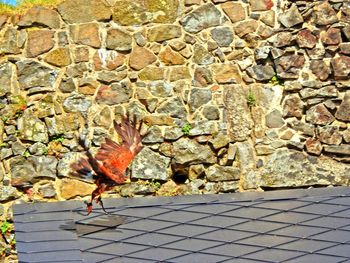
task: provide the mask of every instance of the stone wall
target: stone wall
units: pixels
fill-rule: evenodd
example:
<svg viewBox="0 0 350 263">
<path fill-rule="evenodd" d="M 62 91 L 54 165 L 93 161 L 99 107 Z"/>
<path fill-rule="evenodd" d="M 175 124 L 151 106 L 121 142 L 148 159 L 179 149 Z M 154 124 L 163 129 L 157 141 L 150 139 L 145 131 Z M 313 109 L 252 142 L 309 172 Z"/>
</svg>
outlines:
<svg viewBox="0 0 350 263">
<path fill-rule="evenodd" d="M 37 6 L 22 16 L 0 16 L 0 161 L 0 203 L 10 204 L 12 200 L 64 200 L 89 195 L 94 187 L 89 181 L 80 181 L 69 176 L 69 164 L 83 154 L 78 142 L 79 134 L 84 134 L 88 145 L 93 149 L 99 146 L 105 137 L 114 137 L 112 121 L 125 114 L 134 115 L 143 120 L 144 148 L 131 167 L 132 183 L 117 187 L 109 194 L 119 196 L 197 194 L 257 190 L 281 187 L 296 187 L 320 185 L 343 185 L 348 183 L 350 172 L 350 93 L 349 84 L 350 62 L 350 3 L 338 0 L 318 1 L 244 0 L 240 1 L 212 0 L 148 0 L 140 1 L 118 0 L 66 0 L 53 10 Z"/>
</svg>

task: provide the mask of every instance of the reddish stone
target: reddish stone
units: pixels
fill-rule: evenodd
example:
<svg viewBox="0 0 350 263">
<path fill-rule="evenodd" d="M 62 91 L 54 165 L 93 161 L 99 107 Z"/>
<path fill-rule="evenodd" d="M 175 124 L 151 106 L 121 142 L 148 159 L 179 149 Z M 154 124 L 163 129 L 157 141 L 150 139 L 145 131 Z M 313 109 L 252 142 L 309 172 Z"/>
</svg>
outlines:
<svg viewBox="0 0 350 263">
<path fill-rule="evenodd" d="M 315 76 L 321 80 L 326 80 L 331 73 L 331 69 L 330 66 L 326 64 L 323 60 L 312 60 L 310 64 L 310 68 L 313 74 L 315 74 Z"/>
<path fill-rule="evenodd" d="M 342 43 L 339 45 L 340 49 L 340 53 L 347 55 L 350 55 L 350 42 L 345 42 L 347 43 Z"/>
<path fill-rule="evenodd" d="M 109 70 L 113 70 L 119 67 L 124 64 L 125 60 L 125 55 L 119 53 L 115 51 L 99 50 L 97 51 L 96 51 L 93 57 L 94 67 L 94 69 L 98 71 L 104 69 Z"/>
<path fill-rule="evenodd" d="M 350 57 L 346 56 L 340 56 L 332 59 L 331 62 L 334 72 L 334 77 L 337 79 L 346 79 L 348 76 L 350 72 Z"/>
<path fill-rule="evenodd" d="M 350 121 L 350 91 L 347 91 L 340 106 L 339 107 L 335 115 L 337 119 L 341 120 L 342 121 Z"/>
<path fill-rule="evenodd" d="M 75 50 L 75 54 L 74 61 L 75 63 L 84 62 L 88 62 L 89 60 L 89 48 L 87 47 L 77 47 Z"/>
<path fill-rule="evenodd" d="M 311 107 L 306 113 L 306 120 L 313 124 L 323 125 L 327 125 L 331 123 L 335 120 L 334 116 L 331 114 L 323 104 L 318 104 L 318 105 Z"/>
<path fill-rule="evenodd" d="M 223 4 L 222 3 L 221 7 L 225 13 L 230 19 L 232 23 L 239 22 L 237 21 L 242 21 L 246 19 L 246 11 L 244 7 L 243 7 L 241 3 L 227 2 Z"/>
<path fill-rule="evenodd" d="M 54 45 L 54 39 L 53 41 L 54 32 L 49 30 L 43 29 L 45 30 L 38 30 L 28 31 L 27 55 L 27 57 L 35 57 L 48 51 L 52 49 Z"/>
<path fill-rule="evenodd" d="M 312 33 L 309 29 L 304 29 L 300 31 L 299 31 L 297 35 L 296 40 L 300 48 L 314 48 L 317 43 L 317 38 Z"/>
<path fill-rule="evenodd" d="M 159 57 L 162 62 L 166 65 L 181 65 L 185 63 L 185 59 L 179 53 L 174 51 L 168 46 L 164 49 L 164 50 L 159 53 Z"/>
<path fill-rule="evenodd" d="M 272 0 L 251 0 L 250 2 L 251 10 L 254 11 L 265 11 L 270 10 L 273 6 L 274 4 Z"/>
<path fill-rule="evenodd" d="M 321 40 L 324 44 L 329 45 L 338 45 L 342 41 L 341 37 L 341 33 L 339 28 L 330 28 L 325 32 L 321 32 Z"/>
<path fill-rule="evenodd" d="M 306 151 L 311 154 L 320 155 L 322 151 L 322 145 L 319 140 L 313 138 L 309 138 L 305 141 Z"/>
<path fill-rule="evenodd" d="M 141 47 L 135 46 L 132 51 L 129 58 L 129 63 L 130 67 L 136 70 L 140 70 L 151 64 L 157 60 L 157 57 L 149 50 L 143 47 Z"/>
<path fill-rule="evenodd" d="M 277 71 L 278 75 L 282 78 L 298 78 L 299 74 L 299 70 L 303 65 L 304 67 L 305 59 L 303 55 L 287 55 L 289 56 L 284 56 L 276 60 L 277 64 Z"/>
<path fill-rule="evenodd" d="M 101 45 L 101 43 L 99 35 L 99 24 L 95 23 L 85 23 L 87 24 L 82 24 L 70 26 L 70 32 L 74 42 L 77 44 L 87 45 L 95 48 L 99 48 Z"/>
<path fill-rule="evenodd" d="M 301 118 L 303 114 L 304 103 L 303 102 L 299 96 L 298 94 L 290 94 L 292 95 L 287 95 L 284 100 L 282 106 L 283 104 L 283 116 L 286 117 L 294 117 Z"/>
<path fill-rule="evenodd" d="M 128 102 L 131 96 L 132 92 L 132 90 L 128 87 L 124 85 L 122 85 L 118 83 L 115 83 L 110 86 L 105 85 L 101 85 L 97 93 L 96 97 L 96 101 L 99 103 L 110 105 L 114 105 L 122 103 Z"/>
</svg>

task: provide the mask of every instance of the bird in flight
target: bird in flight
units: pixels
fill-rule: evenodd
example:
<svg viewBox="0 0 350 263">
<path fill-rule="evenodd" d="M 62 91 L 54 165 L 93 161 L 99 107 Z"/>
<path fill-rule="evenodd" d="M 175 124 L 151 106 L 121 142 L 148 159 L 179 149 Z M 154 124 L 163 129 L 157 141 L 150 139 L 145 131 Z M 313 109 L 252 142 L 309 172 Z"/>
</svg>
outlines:
<svg viewBox="0 0 350 263">
<path fill-rule="evenodd" d="M 84 142 L 80 142 L 86 151 L 86 157 L 83 157 L 71 165 L 71 175 L 77 177 L 83 178 L 92 176 L 96 185 L 96 189 L 92 193 L 90 202 L 87 202 L 87 212 L 89 215 L 92 211 L 93 201 L 101 205 L 104 212 L 106 212 L 101 199 L 101 194 L 104 192 L 109 190 L 116 185 L 124 183 L 127 180 L 126 171 L 129 165 L 142 148 L 142 137 L 140 133 L 142 122 L 140 122 L 137 128 L 136 119 L 130 121 L 128 117 L 122 117 L 121 123 L 114 122 L 114 127 L 121 141 L 120 143 L 107 138 L 94 156 L 86 147 Z"/>
</svg>

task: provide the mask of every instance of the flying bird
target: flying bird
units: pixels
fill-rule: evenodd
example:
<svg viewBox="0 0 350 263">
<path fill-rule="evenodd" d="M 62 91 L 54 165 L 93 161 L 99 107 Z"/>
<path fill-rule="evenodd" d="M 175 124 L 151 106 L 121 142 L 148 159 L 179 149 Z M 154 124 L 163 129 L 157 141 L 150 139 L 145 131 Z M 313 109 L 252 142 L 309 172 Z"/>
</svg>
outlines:
<svg viewBox="0 0 350 263">
<path fill-rule="evenodd" d="M 126 171 L 129 165 L 142 148 L 142 137 L 140 133 L 142 122 L 139 123 L 138 128 L 136 126 L 136 120 L 134 117 L 134 121 L 130 121 L 128 117 L 123 117 L 120 123 L 114 122 L 114 127 L 121 141 L 120 143 L 107 138 L 98 150 L 94 157 L 87 147 L 86 147 L 84 142 L 80 142 L 86 151 L 86 157 L 81 158 L 76 162 L 71 165 L 71 175 L 73 176 L 82 178 L 92 176 L 96 185 L 96 189 L 92 193 L 90 202 L 87 202 L 87 212 L 89 215 L 92 211 L 93 201 L 101 205 L 104 212 L 106 212 L 101 199 L 101 194 L 106 191 L 110 190 L 113 186 L 124 183 L 127 180 Z"/>
</svg>

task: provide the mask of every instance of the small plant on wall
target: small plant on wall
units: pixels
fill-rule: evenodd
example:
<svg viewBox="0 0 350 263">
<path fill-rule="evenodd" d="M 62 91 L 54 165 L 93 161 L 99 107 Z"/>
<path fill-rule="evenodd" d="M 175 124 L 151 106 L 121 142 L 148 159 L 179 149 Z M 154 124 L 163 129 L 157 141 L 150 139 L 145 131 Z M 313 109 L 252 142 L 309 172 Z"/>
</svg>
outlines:
<svg viewBox="0 0 350 263">
<path fill-rule="evenodd" d="M 190 133 L 191 128 L 192 128 L 190 124 L 188 123 L 187 123 L 183 125 L 182 128 L 182 132 L 186 135 L 188 136 Z"/>
<path fill-rule="evenodd" d="M 15 236 L 14 233 L 14 229 L 13 224 L 7 221 L 8 220 L 3 220 L 5 221 L 0 222 L 1 242 L 4 242 L 5 246 L 4 247 L 0 247 L 0 259 L 2 259 L 10 254 L 12 250 L 15 250 L 16 242 Z"/>
<path fill-rule="evenodd" d="M 250 90 L 247 96 L 247 103 L 249 107 L 253 107 L 256 106 L 256 98 L 255 94 L 251 91 Z"/>
</svg>

